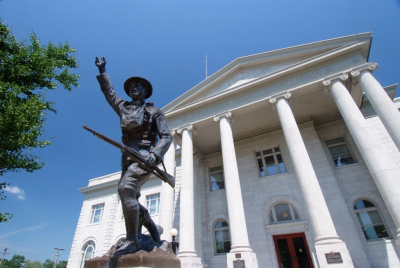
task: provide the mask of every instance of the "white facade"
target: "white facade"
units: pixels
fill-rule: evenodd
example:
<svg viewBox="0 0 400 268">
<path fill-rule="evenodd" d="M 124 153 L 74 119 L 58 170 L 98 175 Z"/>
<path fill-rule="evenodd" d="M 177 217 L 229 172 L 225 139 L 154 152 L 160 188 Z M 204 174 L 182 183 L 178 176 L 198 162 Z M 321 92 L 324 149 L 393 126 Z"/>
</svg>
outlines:
<svg viewBox="0 0 400 268">
<path fill-rule="evenodd" d="M 393 100 L 397 85 L 382 87 L 372 74 L 377 68 L 377 64 L 368 62 L 372 33 L 364 33 L 238 58 L 163 108 L 176 142 L 164 157 L 167 170 L 176 177 L 175 191 L 155 177 L 150 179 L 142 188 L 140 202 L 146 207 L 147 199 L 153 197 L 152 215 L 155 222 L 164 227 L 162 238 L 171 241 L 169 230 L 173 227 L 178 228 L 179 256 L 183 267 L 233 267 L 233 261 L 243 260 L 246 267 L 400 267 L 400 128 L 400 99 Z M 88 186 L 80 190 L 85 196 L 69 259 L 69 267 L 79 267 L 82 258 L 102 255 L 115 243 L 126 235 L 117 188 L 120 172 L 105 176 L 90 180 Z M 337 256 L 339 263 L 327 263 Z"/>
</svg>

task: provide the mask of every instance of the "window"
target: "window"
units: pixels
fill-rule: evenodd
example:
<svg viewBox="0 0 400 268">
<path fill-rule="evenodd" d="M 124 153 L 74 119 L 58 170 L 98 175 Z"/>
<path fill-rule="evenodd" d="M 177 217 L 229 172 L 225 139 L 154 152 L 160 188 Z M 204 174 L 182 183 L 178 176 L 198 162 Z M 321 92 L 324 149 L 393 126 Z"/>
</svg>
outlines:
<svg viewBox="0 0 400 268">
<path fill-rule="evenodd" d="M 256 152 L 256 156 L 259 169 L 259 176 L 263 177 L 287 172 L 284 164 L 282 158 L 281 153 L 279 147 L 276 147 L 271 149 L 258 152 Z"/>
<path fill-rule="evenodd" d="M 374 204 L 366 200 L 359 200 L 354 206 L 355 212 L 360 223 L 364 234 L 367 240 L 389 237 L 389 235 L 382 221 L 378 211 Z"/>
<path fill-rule="evenodd" d="M 299 220 L 299 217 L 297 212 L 295 208 L 294 208 L 290 205 L 285 203 L 281 203 L 276 205 L 271 209 L 270 214 L 270 221 L 271 223 L 275 223 L 285 221 L 294 221 Z"/>
<path fill-rule="evenodd" d="M 334 163 L 336 167 L 346 166 L 347 165 L 355 163 L 355 161 L 352 156 L 344 139 L 344 138 L 340 137 L 342 138 L 338 138 L 331 140 L 326 141 L 326 144 L 331 154 Z"/>
<path fill-rule="evenodd" d="M 89 223 L 99 223 L 101 220 L 102 215 L 104 208 L 104 204 L 98 204 L 100 205 L 96 205 L 92 206 L 91 222 Z"/>
<path fill-rule="evenodd" d="M 216 222 L 216 223 L 214 227 L 215 240 L 216 248 L 216 254 L 222 254 L 230 252 L 231 249 L 230 236 L 228 223 L 225 220 L 221 219 Z"/>
<path fill-rule="evenodd" d="M 93 258 L 94 256 L 95 247 L 95 243 L 93 241 L 89 241 L 82 247 L 81 254 L 80 268 L 83 268 L 85 264 L 85 261 Z"/>
<path fill-rule="evenodd" d="M 146 196 L 147 208 L 150 214 L 150 215 L 154 215 L 159 213 L 160 193 Z"/>
<path fill-rule="evenodd" d="M 210 171 L 211 191 L 215 191 L 220 190 L 225 188 L 224 184 L 224 180 L 223 167 L 221 166 L 213 168 L 210 169 Z"/>
</svg>

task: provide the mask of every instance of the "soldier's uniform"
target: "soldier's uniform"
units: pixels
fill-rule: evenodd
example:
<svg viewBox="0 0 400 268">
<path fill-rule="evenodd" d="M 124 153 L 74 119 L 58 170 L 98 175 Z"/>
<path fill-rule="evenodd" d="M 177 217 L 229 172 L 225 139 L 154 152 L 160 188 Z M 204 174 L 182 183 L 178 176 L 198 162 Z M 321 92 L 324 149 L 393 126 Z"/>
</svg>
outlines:
<svg viewBox="0 0 400 268">
<path fill-rule="evenodd" d="M 118 97 L 113 89 L 110 78 L 107 73 L 103 73 L 97 76 L 101 89 L 105 96 L 108 102 L 120 118 L 120 122 L 122 133 L 122 142 L 126 145 L 140 152 L 145 158 L 150 152 L 155 155 L 157 164 L 159 164 L 163 156 L 166 152 L 172 142 L 172 138 L 165 116 L 162 111 L 154 107 L 150 103 L 142 104 L 126 101 Z M 141 186 L 149 179 L 150 173 L 142 169 L 127 156 L 122 155 L 122 171 L 121 178 L 118 185 L 118 190 L 121 200 L 124 215 L 128 241 L 138 241 L 139 204 L 137 199 L 139 198 Z M 149 84 L 144 86 L 150 87 L 150 96 L 152 91 L 151 85 L 147 80 L 142 79 Z M 128 92 L 126 84 L 124 89 Z M 148 98 L 149 94 L 145 96 Z"/>
</svg>

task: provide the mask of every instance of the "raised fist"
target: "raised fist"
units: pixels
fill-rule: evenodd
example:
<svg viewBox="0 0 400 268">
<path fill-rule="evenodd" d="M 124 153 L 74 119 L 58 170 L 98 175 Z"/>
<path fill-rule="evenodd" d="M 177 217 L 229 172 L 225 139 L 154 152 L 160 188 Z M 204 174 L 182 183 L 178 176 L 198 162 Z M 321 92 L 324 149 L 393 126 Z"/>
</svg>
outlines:
<svg viewBox="0 0 400 268">
<path fill-rule="evenodd" d="M 98 57 L 96 57 L 95 64 L 99 69 L 100 74 L 101 74 L 106 72 L 105 65 L 106 65 L 106 61 L 104 57 L 101 58 L 101 63 Z"/>
</svg>

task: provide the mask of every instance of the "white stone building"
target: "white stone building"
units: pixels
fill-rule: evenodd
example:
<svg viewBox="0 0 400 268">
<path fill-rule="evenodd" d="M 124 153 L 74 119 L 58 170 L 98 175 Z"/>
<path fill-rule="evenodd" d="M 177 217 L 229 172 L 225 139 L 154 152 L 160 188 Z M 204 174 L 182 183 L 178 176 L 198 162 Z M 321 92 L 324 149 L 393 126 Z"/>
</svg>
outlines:
<svg viewBox="0 0 400 268">
<path fill-rule="evenodd" d="M 238 58 L 163 108 L 174 136 L 175 146 L 171 146 L 164 158 L 168 173 L 176 175 L 177 184 L 174 190 L 156 178 L 152 178 L 144 185 L 140 202 L 148 207 L 155 221 L 165 228 L 162 238 L 171 241 L 169 230 L 174 227 L 178 229 L 179 255 L 183 267 L 232 267 L 238 259 L 243 260 L 246 267 L 400 267 L 400 114 L 398 110 L 400 103 L 393 99 L 398 85 L 382 87 L 372 74 L 378 67 L 377 63 L 368 63 L 372 33 L 364 33 Z M 68 267 L 80 267 L 81 259 L 102 255 L 115 243 L 124 237 L 125 229 L 116 188 L 120 173 L 105 176 L 90 180 L 88 186 L 79 190 L 85 195 L 69 259 Z"/>
</svg>

